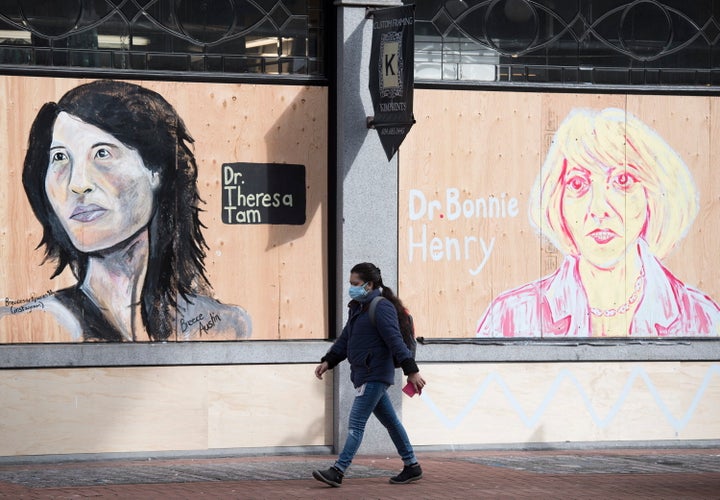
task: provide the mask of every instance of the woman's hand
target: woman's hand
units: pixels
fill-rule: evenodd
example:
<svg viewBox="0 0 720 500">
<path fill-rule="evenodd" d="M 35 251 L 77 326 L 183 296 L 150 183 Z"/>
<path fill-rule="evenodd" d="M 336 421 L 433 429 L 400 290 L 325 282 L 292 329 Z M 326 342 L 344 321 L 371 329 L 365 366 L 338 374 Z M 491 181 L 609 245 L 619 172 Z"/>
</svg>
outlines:
<svg viewBox="0 0 720 500">
<path fill-rule="evenodd" d="M 418 394 L 421 394 L 422 388 L 427 384 L 420 374 L 420 372 L 409 374 L 408 378 L 408 382 L 412 383 L 416 389 Z"/>
<path fill-rule="evenodd" d="M 323 374 L 329 369 L 328 362 L 324 361 L 316 367 L 315 371 L 315 375 L 318 379 L 322 380 Z"/>
</svg>

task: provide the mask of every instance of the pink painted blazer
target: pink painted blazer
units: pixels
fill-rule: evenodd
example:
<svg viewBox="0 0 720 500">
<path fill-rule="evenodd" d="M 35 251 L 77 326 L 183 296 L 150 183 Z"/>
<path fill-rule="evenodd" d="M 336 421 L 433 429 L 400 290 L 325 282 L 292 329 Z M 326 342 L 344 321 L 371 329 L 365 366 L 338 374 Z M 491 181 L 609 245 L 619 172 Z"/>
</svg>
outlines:
<svg viewBox="0 0 720 500">
<path fill-rule="evenodd" d="M 587 296 L 579 277 L 577 256 L 567 256 L 557 270 L 551 275 L 503 293 L 496 298 L 482 316 L 476 332 L 478 337 L 591 337 L 591 315 Z M 720 336 L 720 308 L 710 297 L 695 289 L 684 284 L 674 276 L 652 255 L 644 241 L 639 240 L 638 250 L 645 273 L 644 294 L 632 319 L 629 335 L 633 337 L 659 337 Z"/>
</svg>

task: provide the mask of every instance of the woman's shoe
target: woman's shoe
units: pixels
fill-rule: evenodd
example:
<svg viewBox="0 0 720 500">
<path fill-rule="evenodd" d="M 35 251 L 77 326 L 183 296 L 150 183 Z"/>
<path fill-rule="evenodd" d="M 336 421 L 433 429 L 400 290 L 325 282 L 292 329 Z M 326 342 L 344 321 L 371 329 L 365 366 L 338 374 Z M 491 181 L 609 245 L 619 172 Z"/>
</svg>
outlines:
<svg viewBox="0 0 720 500">
<path fill-rule="evenodd" d="M 315 470 L 312 474 L 314 478 L 329 485 L 333 487 L 340 487 L 341 485 L 344 474 L 340 470 L 333 466 L 325 470 Z"/>
<path fill-rule="evenodd" d="M 389 482 L 392 484 L 406 484 L 421 479 L 423 475 L 422 470 L 419 464 L 415 462 L 415 464 L 405 466 L 399 475 L 390 478 Z"/>
</svg>

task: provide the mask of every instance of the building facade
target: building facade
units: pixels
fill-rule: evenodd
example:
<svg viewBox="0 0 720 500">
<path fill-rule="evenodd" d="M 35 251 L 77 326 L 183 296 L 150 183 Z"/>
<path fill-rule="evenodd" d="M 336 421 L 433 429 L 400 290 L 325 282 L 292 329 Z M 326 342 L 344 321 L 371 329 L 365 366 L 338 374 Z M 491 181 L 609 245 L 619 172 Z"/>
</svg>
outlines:
<svg viewBox="0 0 720 500">
<path fill-rule="evenodd" d="M 348 270 L 357 262 L 372 261 L 411 310 L 420 342 L 417 358 L 428 385 L 420 399 L 391 391 L 413 442 L 421 449 L 679 444 L 701 446 L 717 442 L 720 431 L 715 415 L 720 405 L 720 275 L 715 264 L 720 185 L 713 167 L 718 141 L 718 47 L 720 19 L 714 2 L 583 2 L 561 7 L 556 2 L 523 0 L 426 1 L 415 4 L 414 124 L 397 154 L 389 160 L 368 120 L 373 108 L 368 88 L 373 9 L 399 6 L 397 1 L 294 0 L 186 2 L 43 2 L 0 2 L 0 90 L 4 95 L 3 201 L 6 217 L 0 245 L 4 302 L 0 319 L 0 453 L 1 457 L 330 452 L 342 444 L 353 390 L 344 363 L 322 382 L 313 378 L 314 367 L 345 324 Z M 121 151 L 138 153 L 150 179 L 145 191 L 109 163 Z M 361 452 L 390 452 L 378 422 L 371 422 Z M 104 233 L 94 223 L 113 207 L 120 214 Z M 51 108 L 55 125 L 43 143 L 43 117 Z M 97 80 L 108 80 L 105 98 L 95 97 Z M 146 101 L 124 99 L 136 90 Z M 86 117 L 65 121 L 62 112 Z"/>
</svg>

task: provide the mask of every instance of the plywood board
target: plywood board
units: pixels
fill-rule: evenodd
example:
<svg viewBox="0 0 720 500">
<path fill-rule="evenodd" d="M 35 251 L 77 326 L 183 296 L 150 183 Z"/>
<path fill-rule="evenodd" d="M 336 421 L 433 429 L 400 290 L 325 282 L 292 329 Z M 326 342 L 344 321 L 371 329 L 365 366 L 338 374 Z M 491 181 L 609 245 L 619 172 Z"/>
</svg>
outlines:
<svg viewBox="0 0 720 500">
<path fill-rule="evenodd" d="M 200 217 L 203 235 L 209 247 L 204 263 L 213 298 L 230 307 L 241 306 L 252 320 L 252 339 L 294 339 L 323 338 L 327 336 L 327 264 L 324 259 L 327 240 L 327 139 L 327 91 L 319 87 L 164 82 L 144 81 L 135 83 L 157 92 L 175 108 L 194 139 L 193 150 L 198 167 L 197 187 L 202 200 Z M 1 201 L 4 213 L 13 215 L 4 219 L 0 236 L 0 293 L 5 299 L 0 328 L 0 343 L 76 341 L 84 339 L 68 334 L 38 297 L 49 296 L 77 282 L 68 269 L 55 279 L 50 279 L 55 265 L 51 262 L 42 264 L 42 228 L 33 214 L 22 187 L 21 177 L 30 126 L 42 103 L 58 100 L 66 91 L 90 80 L 6 76 L 0 78 L 0 93 L 7 104 L 0 115 L 1 132 L 7 139 L 0 155 L 3 164 L 10 166 L 0 173 Z M 226 224 L 222 218 L 222 164 L 237 162 L 260 164 L 297 164 L 305 167 L 306 219 L 303 225 L 275 224 Z M 231 340 L 238 337 L 222 333 L 216 328 L 191 338 L 205 340 Z M 210 315 L 205 313 L 204 322 L 209 325 Z"/>
<path fill-rule="evenodd" d="M 720 435 L 720 429 L 714 416 L 720 396 L 720 366 L 716 363 L 668 362 L 664 363 L 558 363 L 536 364 L 509 363 L 499 364 L 434 364 L 423 367 L 423 375 L 428 382 L 421 398 L 403 398 L 403 422 L 413 443 L 418 445 L 492 443 L 604 442 L 715 439 Z"/>
<path fill-rule="evenodd" d="M 250 366 L 216 366 L 19 370 L 4 370 L 0 385 L 2 435 L 0 456 L 172 451 L 191 450 L 202 452 L 228 448 L 329 445 L 332 438 L 332 401 L 327 392 L 332 386 L 332 380 L 321 382 L 315 379 L 312 365 L 289 365 L 281 366 L 254 365 Z"/>
<path fill-rule="evenodd" d="M 712 173 L 712 150 L 717 133 L 713 118 L 718 109 L 715 98 L 649 95 L 498 92 L 467 90 L 417 90 L 415 98 L 416 123 L 403 144 L 400 157 L 399 234 L 400 295 L 416 317 L 417 335 L 428 337 L 510 336 L 515 337 L 612 336 L 720 336 L 720 274 L 711 261 L 720 243 L 711 221 L 716 220 L 718 181 Z M 603 136 L 620 154 L 608 155 L 594 146 L 595 131 L 572 139 L 577 150 L 586 148 L 584 160 L 570 159 L 563 182 L 570 182 L 570 172 L 586 163 L 608 173 L 594 185 L 597 200 L 610 189 L 618 201 L 594 227 L 572 229 L 570 205 L 564 193 L 554 202 L 540 187 L 547 185 L 563 193 L 570 191 L 556 180 L 543 181 L 553 162 L 546 160 L 555 141 L 558 152 L 568 147 L 555 140 L 556 131 L 567 128 L 571 116 L 596 120 L 617 119 L 619 134 Z M 638 122 L 653 135 L 638 171 L 633 164 L 634 134 L 627 124 Z M 630 216 L 625 172 L 635 172 L 635 192 L 649 208 Z M 556 230 L 542 220 L 530 220 L 534 192 L 544 211 L 561 211 Z M 642 252 L 633 232 L 640 225 L 640 238 L 649 240 L 658 233 L 673 244 L 673 252 L 660 252 L 653 239 Z M 671 217 L 689 221 L 683 210 L 693 197 L 700 201 L 697 217 L 680 232 Z M 685 193 L 675 193 L 681 169 L 688 172 Z M 577 241 L 598 238 L 595 250 L 584 251 Z M 619 248 L 617 260 L 602 260 L 613 244 Z M 654 213 L 658 202 L 666 205 L 661 213 Z M 558 245 L 558 233 L 569 243 Z M 656 175 L 661 167 L 671 174 Z M 679 156 L 680 162 L 664 161 Z"/>
</svg>

